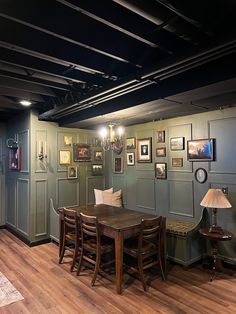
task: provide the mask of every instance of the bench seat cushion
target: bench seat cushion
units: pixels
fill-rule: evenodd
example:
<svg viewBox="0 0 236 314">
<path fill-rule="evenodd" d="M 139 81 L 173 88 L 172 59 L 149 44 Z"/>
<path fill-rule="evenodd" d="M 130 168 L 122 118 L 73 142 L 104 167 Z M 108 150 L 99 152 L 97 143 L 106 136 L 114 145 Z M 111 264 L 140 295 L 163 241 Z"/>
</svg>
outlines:
<svg viewBox="0 0 236 314">
<path fill-rule="evenodd" d="M 174 220 L 167 218 L 166 223 L 166 232 L 169 233 L 175 234 L 177 235 L 186 236 L 188 232 L 194 229 L 196 225 L 194 223 L 190 222 L 182 221 L 178 220 Z"/>
</svg>

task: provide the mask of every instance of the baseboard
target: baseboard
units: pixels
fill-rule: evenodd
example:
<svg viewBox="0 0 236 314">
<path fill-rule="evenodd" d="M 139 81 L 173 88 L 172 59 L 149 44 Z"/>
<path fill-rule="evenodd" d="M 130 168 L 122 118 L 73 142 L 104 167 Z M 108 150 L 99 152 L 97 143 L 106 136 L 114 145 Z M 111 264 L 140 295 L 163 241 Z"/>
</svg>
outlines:
<svg viewBox="0 0 236 314">
<path fill-rule="evenodd" d="M 41 240 L 35 241 L 32 242 L 27 239 L 22 235 L 10 226 L 8 225 L 6 225 L 5 228 L 6 229 L 19 239 L 26 244 L 31 247 L 47 243 L 51 242 L 51 239 L 49 238 Z"/>
<path fill-rule="evenodd" d="M 6 225 L 2 225 L 1 224 L 0 229 L 6 229 Z"/>
</svg>

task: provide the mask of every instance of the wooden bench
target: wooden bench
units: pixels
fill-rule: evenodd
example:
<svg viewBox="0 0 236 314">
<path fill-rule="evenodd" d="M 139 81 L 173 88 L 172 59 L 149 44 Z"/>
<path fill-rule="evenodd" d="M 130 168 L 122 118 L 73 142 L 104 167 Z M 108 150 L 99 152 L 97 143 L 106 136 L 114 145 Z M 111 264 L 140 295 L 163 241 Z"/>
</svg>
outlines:
<svg viewBox="0 0 236 314">
<path fill-rule="evenodd" d="M 200 221 L 196 224 L 187 221 L 175 220 L 167 218 L 166 223 L 166 230 L 167 252 L 167 259 L 171 260 L 184 266 L 188 266 L 193 263 L 203 258 L 205 251 L 204 241 L 199 233 L 199 229 L 203 227 L 207 224 L 208 218 L 208 213 L 204 207 Z"/>
</svg>

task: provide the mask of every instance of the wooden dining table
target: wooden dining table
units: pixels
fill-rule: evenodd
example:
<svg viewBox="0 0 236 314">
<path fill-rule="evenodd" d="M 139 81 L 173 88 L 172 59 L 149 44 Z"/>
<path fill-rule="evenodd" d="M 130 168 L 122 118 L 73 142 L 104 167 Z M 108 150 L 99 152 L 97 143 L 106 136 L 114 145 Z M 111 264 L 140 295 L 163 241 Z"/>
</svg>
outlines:
<svg viewBox="0 0 236 314">
<path fill-rule="evenodd" d="M 140 230 L 141 219 L 148 219 L 156 217 L 156 215 L 131 210 L 124 208 L 116 207 L 108 205 L 102 204 L 98 205 L 87 205 L 75 207 L 68 207 L 69 209 L 76 210 L 77 214 L 80 215 L 80 213 L 97 217 L 99 224 L 101 228 L 102 234 L 114 239 L 115 243 L 115 274 L 116 290 L 119 295 L 122 291 L 123 265 L 123 240 L 129 238 L 137 234 L 138 230 Z M 162 260 L 164 273 L 166 273 L 166 240 L 165 233 L 166 231 L 164 226 L 162 234 Z M 59 255 L 62 248 L 63 226 L 63 222 L 62 215 L 60 215 L 60 228 L 59 251 Z"/>
</svg>

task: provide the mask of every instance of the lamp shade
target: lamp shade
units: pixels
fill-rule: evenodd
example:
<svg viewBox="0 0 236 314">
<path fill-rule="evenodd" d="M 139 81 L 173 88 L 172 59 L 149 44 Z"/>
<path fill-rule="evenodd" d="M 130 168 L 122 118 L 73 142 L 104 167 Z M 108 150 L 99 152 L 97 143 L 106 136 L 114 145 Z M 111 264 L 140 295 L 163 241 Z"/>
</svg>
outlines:
<svg viewBox="0 0 236 314">
<path fill-rule="evenodd" d="M 204 207 L 213 208 L 231 208 L 232 206 L 224 194 L 221 189 L 209 189 L 204 197 L 201 202 L 200 205 Z"/>
</svg>

